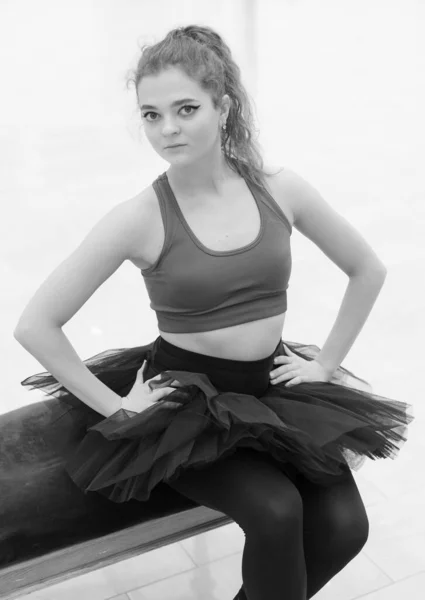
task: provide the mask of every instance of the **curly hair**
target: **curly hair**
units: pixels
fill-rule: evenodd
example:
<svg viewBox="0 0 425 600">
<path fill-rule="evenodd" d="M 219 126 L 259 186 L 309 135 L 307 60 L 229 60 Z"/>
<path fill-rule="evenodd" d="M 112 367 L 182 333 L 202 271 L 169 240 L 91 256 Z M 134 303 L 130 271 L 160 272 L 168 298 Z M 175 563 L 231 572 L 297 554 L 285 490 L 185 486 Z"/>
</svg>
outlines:
<svg viewBox="0 0 425 600">
<path fill-rule="evenodd" d="M 264 168 L 264 163 L 257 142 L 252 138 L 255 131 L 252 109 L 247 93 L 241 81 L 240 69 L 233 59 L 230 49 L 219 34 L 208 26 L 189 25 L 170 30 L 163 40 L 155 44 L 141 46 L 142 54 L 135 69 L 128 78 L 127 86 L 132 82 L 136 88 L 143 77 L 161 72 L 165 68 L 176 65 L 211 95 L 213 105 L 216 110 L 224 94 L 228 94 L 232 102 L 226 124 L 228 129 L 221 131 L 221 146 L 227 163 L 231 169 L 252 182 L 264 187 L 264 175 L 270 174 Z"/>
</svg>

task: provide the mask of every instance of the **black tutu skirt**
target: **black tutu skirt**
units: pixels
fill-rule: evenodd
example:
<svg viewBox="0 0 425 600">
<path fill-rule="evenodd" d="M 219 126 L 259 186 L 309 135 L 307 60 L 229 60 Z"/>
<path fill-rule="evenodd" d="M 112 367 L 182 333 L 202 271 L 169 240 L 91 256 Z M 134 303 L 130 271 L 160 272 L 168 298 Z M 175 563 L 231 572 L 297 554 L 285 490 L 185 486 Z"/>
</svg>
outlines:
<svg viewBox="0 0 425 600">
<path fill-rule="evenodd" d="M 121 409 L 107 418 L 90 408 L 64 387 L 48 372 L 33 375 L 22 381 L 21 385 L 40 390 L 69 405 L 68 418 L 83 427 L 80 437 L 64 462 L 65 469 L 75 483 L 84 493 L 97 492 L 114 502 L 120 503 L 132 499 L 146 502 L 157 483 L 174 481 L 185 469 L 200 469 L 233 453 L 239 447 L 248 447 L 269 454 L 289 472 L 295 472 L 320 485 L 331 485 L 349 469 L 358 470 L 366 459 L 395 458 L 407 438 L 407 426 L 414 419 L 412 405 L 374 394 L 367 382 L 340 365 L 329 382 L 305 382 L 287 388 L 284 382 L 273 385 L 269 383 L 269 372 L 280 365 L 273 365 L 273 357 L 286 353 L 281 339 L 272 355 L 262 360 L 245 363 L 249 369 L 230 370 L 224 379 L 214 375 L 214 367 L 208 371 L 198 372 L 191 366 L 178 370 L 170 369 L 156 359 L 156 350 L 161 344 L 179 351 L 185 356 L 203 357 L 207 360 L 241 365 L 241 361 L 230 361 L 189 352 L 170 345 L 160 337 L 146 346 L 107 350 L 83 361 L 90 371 L 107 386 L 121 396 L 127 395 L 132 388 L 138 371 L 146 358 L 145 381 L 161 373 L 161 378 L 149 383 L 150 389 L 167 386 L 176 387 L 170 394 L 140 413 Z M 284 341 L 285 345 L 296 354 L 308 360 L 314 359 L 321 349 L 315 345 Z"/>
</svg>

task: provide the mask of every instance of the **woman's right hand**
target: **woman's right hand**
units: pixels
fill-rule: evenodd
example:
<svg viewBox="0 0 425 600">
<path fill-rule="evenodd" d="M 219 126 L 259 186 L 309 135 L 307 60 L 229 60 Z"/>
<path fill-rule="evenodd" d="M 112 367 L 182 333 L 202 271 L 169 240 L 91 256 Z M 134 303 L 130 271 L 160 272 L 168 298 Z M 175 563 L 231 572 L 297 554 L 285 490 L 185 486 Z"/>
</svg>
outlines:
<svg viewBox="0 0 425 600">
<path fill-rule="evenodd" d="M 122 399 L 122 408 L 131 411 L 138 413 L 142 412 L 175 390 L 173 387 L 164 387 L 152 390 L 148 385 L 150 381 L 159 380 L 162 375 L 161 373 L 151 378 L 144 381 L 144 373 L 146 365 L 146 361 L 145 359 L 141 367 L 137 372 L 136 379 L 131 390 L 127 396 Z M 164 401 L 160 404 L 175 407 L 182 405 L 177 402 L 168 401 Z M 171 383 L 177 387 L 181 387 L 181 384 L 175 380 Z"/>
</svg>

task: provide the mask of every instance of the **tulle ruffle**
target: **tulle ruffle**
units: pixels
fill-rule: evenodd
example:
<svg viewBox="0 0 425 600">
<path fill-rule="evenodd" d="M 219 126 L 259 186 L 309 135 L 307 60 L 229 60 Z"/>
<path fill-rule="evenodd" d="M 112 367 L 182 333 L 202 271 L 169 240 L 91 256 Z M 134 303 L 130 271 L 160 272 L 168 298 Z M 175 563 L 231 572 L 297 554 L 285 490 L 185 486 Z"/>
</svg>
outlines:
<svg viewBox="0 0 425 600">
<path fill-rule="evenodd" d="M 85 493 L 96 492 L 115 502 L 123 502 L 133 498 L 142 501 L 148 500 L 152 490 L 160 482 L 174 481 L 186 468 L 200 469 L 211 463 L 224 458 L 240 447 L 250 447 L 262 452 L 267 452 L 283 466 L 287 465 L 315 483 L 329 486 L 348 469 L 358 470 L 367 458 L 375 459 L 395 458 L 407 438 L 407 426 L 414 418 L 412 405 L 373 394 L 369 384 L 343 367 L 338 367 L 330 382 L 307 382 L 287 388 L 284 384 L 270 385 L 262 396 L 217 390 L 206 374 L 172 370 L 162 371 L 160 379 L 150 382 L 152 388 L 167 386 L 176 387 L 173 392 L 141 413 L 121 409 L 107 418 L 97 413 L 98 421 L 88 429 L 64 467 L 71 478 Z M 152 345 L 108 350 L 83 361 L 89 370 L 111 389 L 122 396 L 130 391 L 143 361 L 151 356 Z M 29 377 L 20 384 L 45 392 L 69 404 L 71 410 L 93 411 L 58 382 L 50 373 L 44 372 Z M 311 361 L 321 351 L 316 345 L 284 341 L 291 351 Z M 159 373 L 152 368 L 144 378 L 149 379 Z M 284 354 L 282 341 L 278 354 Z"/>
</svg>

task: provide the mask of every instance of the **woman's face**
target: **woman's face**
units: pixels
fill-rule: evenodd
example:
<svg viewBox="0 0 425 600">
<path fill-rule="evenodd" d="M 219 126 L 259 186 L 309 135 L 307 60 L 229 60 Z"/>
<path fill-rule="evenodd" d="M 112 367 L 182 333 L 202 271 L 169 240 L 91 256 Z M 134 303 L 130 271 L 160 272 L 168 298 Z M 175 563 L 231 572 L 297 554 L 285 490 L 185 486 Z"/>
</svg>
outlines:
<svg viewBox="0 0 425 600">
<path fill-rule="evenodd" d="M 227 95 L 223 96 L 223 109 L 214 109 L 210 95 L 201 88 L 197 82 L 187 76 L 183 71 L 176 67 L 170 67 L 157 74 L 143 77 L 137 88 L 139 105 L 146 135 L 154 150 L 170 164 L 187 164 L 213 153 L 217 148 L 221 149 L 221 126 L 227 117 L 230 101 Z M 183 144 L 175 148 L 166 148 L 173 144 Z"/>
</svg>

